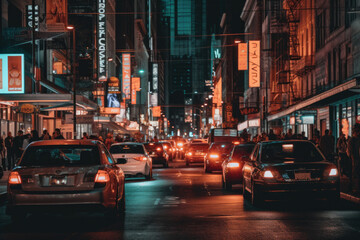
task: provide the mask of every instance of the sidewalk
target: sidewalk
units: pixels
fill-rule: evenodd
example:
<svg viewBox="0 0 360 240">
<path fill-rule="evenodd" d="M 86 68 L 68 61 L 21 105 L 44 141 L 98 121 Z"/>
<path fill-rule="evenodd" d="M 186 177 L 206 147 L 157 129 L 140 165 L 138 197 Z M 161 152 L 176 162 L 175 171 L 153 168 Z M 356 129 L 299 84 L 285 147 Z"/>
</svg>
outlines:
<svg viewBox="0 0 360 240">
<path fill-rule="evenodd" d="M 350 186 L 349 183 L 349 178 L 345 177 L 347 176 L 342 176 L 341 179 L 340 190 L 341 194 L 340 192 L 341 199 L 342 198 L 355 203 L 360 204 L 360 196 L 354 196 L 351 192 Z"/>
</svg>

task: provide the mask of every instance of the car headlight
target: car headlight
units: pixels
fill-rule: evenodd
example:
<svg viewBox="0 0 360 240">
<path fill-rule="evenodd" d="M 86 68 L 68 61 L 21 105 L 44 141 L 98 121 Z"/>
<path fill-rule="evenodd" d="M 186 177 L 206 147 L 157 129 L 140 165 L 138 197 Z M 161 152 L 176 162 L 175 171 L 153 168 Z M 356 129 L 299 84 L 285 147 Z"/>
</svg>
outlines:
<svg viewBox="0 0 360 240">
<path fill-rule="evenodd" d="M 337 176 L 338 174 L 338 172 L 336 168 L 332 168 L 329 173 L 329 176 Z"/>
<path fill-rule="evenodd" d="M 271 171 L 270 170 L 266 170 L 264 173 L 264 178 L 274 178 L 274 177 Z"/>
</svg>

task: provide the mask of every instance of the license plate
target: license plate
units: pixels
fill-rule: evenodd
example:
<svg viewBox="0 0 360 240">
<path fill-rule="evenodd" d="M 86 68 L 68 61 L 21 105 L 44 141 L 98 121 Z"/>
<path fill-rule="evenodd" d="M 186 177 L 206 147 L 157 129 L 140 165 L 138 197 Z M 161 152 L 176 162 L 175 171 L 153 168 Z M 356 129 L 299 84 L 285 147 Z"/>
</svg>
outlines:
<svg viewBox="0 0 360 240">
<path fill-rule="evenodd" d="M 75 177 L 70 175 L 68 176 L 51 176 L 51 178 L 50 182 L 52 186 L 72 186 L 74 185 Z"/>
<path fill-rule="evenodd" d="M 309 173 L 295 173 L 295 179 L 298 180 L 311 180 L 311 174 Z"/>
</svg>

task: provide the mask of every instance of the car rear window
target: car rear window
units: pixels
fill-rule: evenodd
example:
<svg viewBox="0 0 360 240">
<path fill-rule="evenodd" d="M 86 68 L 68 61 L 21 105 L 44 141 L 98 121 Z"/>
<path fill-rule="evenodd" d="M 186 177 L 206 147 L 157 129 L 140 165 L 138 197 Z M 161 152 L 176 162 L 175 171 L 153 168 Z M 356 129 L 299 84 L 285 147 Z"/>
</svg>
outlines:
<svg viewBox="0 0 360 240">
<path fill-rule="evenodd" d="M 313 144 L 308 142 L 294 142 L 290 143 L 278 142 L 280 143 L 263 144 L 261 151 L 261 161 L 265 163 L 288 162 L 315 162 L 324 161 L 324 158 Z"/>
<path fill-rule="evenodd" d="M 244 156 L 249 156 L 254 148 L 255 145 L 246 145 L 242 146 L 235 146 L 234 149 L 232 157 L 235 158 L 240 158 Z"/>
<path fill-rule="evenodd" d="M 100 165 L 100 157 L 98 148 L 95 146 L 90 146 L 78 145 L 74 146 L 68 145 L 53 145 L 51 146 L 31 146 L 27 148 L 23 157 L 19 165 L 22 166 L 64 166 L 75 165 Z"/>
<path fill-rule="evenodd" d="M 110 148 L 110 153 L 113 154 L 117 154 L 121 153 L 128 154 L 134 153 L 132 154 L 144 154 L 144 149 L 142 145 L 136 144 L 124 144 L 120 145 L 112 145 Z"/>
<path fill-rule="evenodd" d="M 197 150 L 201 150 L 206 151 L 208 150 L 209 146 L 208 144 L 191 144 L 189 148 L 189 151 Z"/>
<path fill-rule="evenodd" d="M 210 149 L 210 151 L 226 153 L 226 152 L 230 152 L 232 150 L 233 146 L 232 144 L 226 143 L 216 143 L 212 144 L 212 145 Z"/>
</svg>

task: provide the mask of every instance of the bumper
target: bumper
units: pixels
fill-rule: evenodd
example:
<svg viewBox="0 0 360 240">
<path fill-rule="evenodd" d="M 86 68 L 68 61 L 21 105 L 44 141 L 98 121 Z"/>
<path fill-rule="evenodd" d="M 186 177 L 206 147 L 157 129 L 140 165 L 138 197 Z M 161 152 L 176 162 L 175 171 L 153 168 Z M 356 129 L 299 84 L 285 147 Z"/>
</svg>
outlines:
<svg viewBox="0 0 360 240">
<path fill-rule="evenodd" d="M 260 193 L 265 199 L 272 200 L 280 200 L 286 197 L 303 198 L 328 198 L 335 197 L 339 196 L 339 183 L 319 182 L 305 182 L 303 183 L 268 183 L 256 184 L 256 192 Z"/>
<path fill-rule="evenodd" d="M 7 206 L 6 212 L 10 214 L 17 211 L 22 211 L 29 212 L 40 211 L 43 209 L 47 211 L 50 210 L 57 210 L 62 211 L 61 209 L 67 208 L 71 209 L 71 206 L 75 206 L 77 207 L 72 209 L 76 211 L 83 209 L 94 208 L 100 210 L 104 210 L 116 207 L 115 206 L 115 201 L 110 199 L 112 198 L 99 189 L 100 190 L 86 191 L 88 192 L 60 193 L 23 193 L 13 193 L 9 195 L 9 202 Z"/>
<path fill-rule="evenodd" d="M 214 171 L 221 171 L 222 169 L 222 161 L 212 161 L 206 160 L 206 162 L 205 162 L 209 170 Z"/>
<path fill-rule="evenodd" d="M 165 164 L 167 162 L 166 159 L 167 158 L 161 157 L 151 157 L 152 159 L 152 163 L 155 164 Z"/>
<path fill-rule="evenodd" d="M 229 169 L 228 167 L 226 174 L 226 181 L 233 184 L 241 183 L 243 182 L 243 178 L 242 171 L 240 168 L 234 169 Z"/>
<path fill-rule="evenodd" d="M 116 165 L 119 166 L 121 168 L 126 176 L 131 175 L 131 176 L 139 174 L 146 175 L 146 164 L 145 162 L 141 164 L 132 165 L 128 164 L 120 165 Z"/>
<path fill-rule="evenodd" d="M 198 156 L 194 157 L 186 157 L 185 160 L 190 163 L 204 163 L 204 156 Z"/>
</svg>

